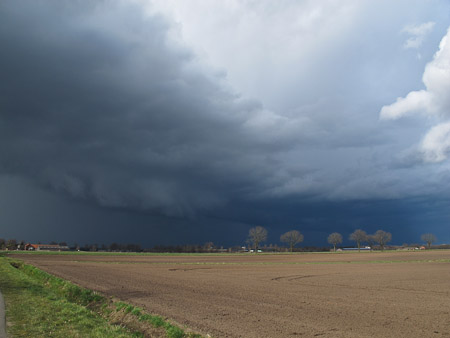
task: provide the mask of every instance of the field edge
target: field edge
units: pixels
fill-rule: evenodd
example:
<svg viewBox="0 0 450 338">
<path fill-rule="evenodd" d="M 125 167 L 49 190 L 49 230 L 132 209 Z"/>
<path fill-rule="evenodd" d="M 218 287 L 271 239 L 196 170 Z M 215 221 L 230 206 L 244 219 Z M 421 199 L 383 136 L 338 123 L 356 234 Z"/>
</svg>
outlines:
<svg viewBox="0 0 450 338">
<path fill-rule="evenodd" d="M 81 287 L 67 280 L 57 277 L 19 259 L 0 255 L 0 272 L 1 270 L 0 287 L 5 299 L 6 309 L 7 332 L 15 331 L 14 326 L 34 321 L 26 317 L 35 311 L 39 312 L 39 308 L 27 308 L 27 312 L 17 311 L 11 301 L 26 302 L 28 307 L 43 305 L 63 311 L 71 309 L 78 315 L 85 316 L 89 319 L 102 320 L 111 327 L 108 337 L 148 337 L 189 338 L 202 338 L 200 334 L 193 332 L 187 328 L 183 329 L 173 322 L 160 316 L 147 313 L 142 309 L 131 304 L 120 301 L 111 297 L 107 297 L 98 292 Z M 71 332 L 71 336 L 83 337 L 83 333 Z M 22 336 L 34 336 L 24 331 Z M 47 328 L 46 323 L 41 323 L 42 329 Z M 50 321 L 51 319 L 47 317 L 39 320 Z"/>
</svg>

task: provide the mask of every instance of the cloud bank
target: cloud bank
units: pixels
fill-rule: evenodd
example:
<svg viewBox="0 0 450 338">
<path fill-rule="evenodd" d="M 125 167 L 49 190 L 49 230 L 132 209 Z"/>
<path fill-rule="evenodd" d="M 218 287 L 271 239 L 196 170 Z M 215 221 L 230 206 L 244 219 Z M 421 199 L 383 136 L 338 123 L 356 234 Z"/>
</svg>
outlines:
<svg viewBox="0 0 450 338">
<path fill-rule="evenodd" d="M 164 9 L 165 4 L 117 1 L 80 2 L 58 1 L 20 2 L 8 0 L 0 2 L 0 73 L 0 175 L 23 177 L 48 189 L 103 206 L 180 217 L 206 213 L 225 215 L 241 204 L 258 206 L 271 201 L 329 202 L 359 200 L 395 199 L 432 193 L 442 184 L 431 179 L 428 171 L 399 157 L 423 129 L 421 125 L 399 132 L 379 122 L 379 111 L 385 98 L 410 86 L 419 70 L 415 60 L 404 67 L 403 37 L 391 35 L 392 31 L 399 32 L 421 9 L 395 11 L 387 0 L 380 4 L 329 1 L 325 3 L 287 1 L 276 5 L 271 2 L 222 2 L 185 8 L 186 4 Z M 448 79 L 442 69 L 448 69 L 448 48 L 444 39 L 440 50 L 424 72 L 425 90 L 414 92 L 381 110 L 382 118 L 396 118 L 417 110 L 436 116 L 446 116 Z M 422 147 L 433 149 L 447 142 L 448 132 L 443 126 Z M 386 12 L 405 15 L 389 25 L 379 25 Z M 434 159 L 447 155 L 445 146 L 435 152 Z M 427 27 L 409 32 L 418 36 L 427 31 Z M 402 78 L 401 84 L 391 78 Z"/>
<path fill-rule="evenodd" d="M 199 64 L 190 50 L 169 36 L 170 22 L 160 15 L 144 15 L 140 6 L 118 1 L 83 4 L 40 2 L 23 5 L 7 0 L 1 6 L 0 40 L 6 48 L 0 57 L 1 71 L 5 80 L 1 82 L 1 101 L 0 131 L 3 141 L 0 147 L 2 158 L 0 169 L 4 174 L 16 174 L 34 178 L 44 185 L 78 198 L 95 200 L 101 205 L 158 211 L 170 215 L 189 215 L 198 210 L 226 205 L 228 199 L 256 195 L 266 180 L 270 180 L 278 165 L 272 157 L 290 148 L 289 142 L 301 123 L 278 115 L 266 109 L 256 100 L 247 100 L 229 90 L 215 70 Z"/>
</svg>

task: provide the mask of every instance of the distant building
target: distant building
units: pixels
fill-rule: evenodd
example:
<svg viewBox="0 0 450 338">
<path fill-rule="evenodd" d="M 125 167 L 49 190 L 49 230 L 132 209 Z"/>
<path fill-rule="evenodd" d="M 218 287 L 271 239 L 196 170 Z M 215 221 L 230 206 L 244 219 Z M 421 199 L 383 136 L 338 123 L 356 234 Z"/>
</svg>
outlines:
<svg viewBox="0 0 450 338">
<path fill-rule="evenodd" d="M 29 244 L 29 243 L 25 245 L 25 250 L 30 251 L 68 251 L 69 249 L 69 247 L 67 246 L 55 244 L 56 245 L 50 244 Z"/>
<path fill-rule="evenodd" d="M 370 246 L 367 246 L 363 247 L 359 248 L 361 249 L 355 248 L 342 248 L 343 251 L 370 251 L 371 249 L 371 247 Z"/>
</svg>

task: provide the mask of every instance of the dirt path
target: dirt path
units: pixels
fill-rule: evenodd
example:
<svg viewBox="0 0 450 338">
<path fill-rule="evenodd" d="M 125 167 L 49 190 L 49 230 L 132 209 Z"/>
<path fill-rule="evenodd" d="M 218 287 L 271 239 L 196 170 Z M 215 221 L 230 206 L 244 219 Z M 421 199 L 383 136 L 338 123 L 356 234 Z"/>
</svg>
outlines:
<svg viewBox="0 0 450 338">
<path fill-rule="evenodd" d="M 56 256 L 24 255 L 20 258 L 56 275 L 73 281 L 78 284 L 144 307 L 151 312 L 172 318 L 179 323 L 202 333 L 208 333 L 215 337 L 290 337 L 450 337 L 450 251 L 383 253 L 375 254 L 365 253 L 335 254 L 217 256 Z"/>
</svg>

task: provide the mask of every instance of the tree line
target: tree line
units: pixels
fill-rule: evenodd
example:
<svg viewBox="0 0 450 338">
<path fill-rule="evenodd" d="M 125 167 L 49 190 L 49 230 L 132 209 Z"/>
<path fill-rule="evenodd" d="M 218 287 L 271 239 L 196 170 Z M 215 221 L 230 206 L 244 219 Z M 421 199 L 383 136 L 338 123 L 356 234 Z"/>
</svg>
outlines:
<svg viewBox="0 0 450 338">
<path fill-rule="evenodd" d="M 22 241 L 18 241 L 15 239 L 11 239 L 5 240 L 7 239 L 0 238 L 0 250 L 4 250 L 8 249 L 9 250 L 17 250 L 18 248 L 25 247 L 25 243 L 22 239 Z"/>
<path fill-rule="evenodd" d="M 384 251 L 385 245 L 392 240 L 392 234 L 383 230 L 379 230 L 372 234 L 367 234 L 364 230 L 358 229 L 349 235 L 349 240 L 354 241 L 359 251 L 361 250 L 361 245 L 366 242 L 370 248 L 373 248 L 374 244 L 377 243 L 380 249 Z M 257 252 L 259 245 L 267 240 L 268 231 L 263 227 L 257 226 L 250 229 L 249 232 L 247 241 L 254 249 Z M 285 233 L 280 236 L 280 241 L 286 244 L 292 253 L 295 246 L 304 241 L 304 236 L 297 230 L 292 230 Z M 333 246 L 333 250 L 336 251 L 337 246 L 343 242 L 343 238 L 341 234 L 337 232 L 332 232 L 327 238 L 327 242 Z M 421 236 L 421 240 L 427 244 L 429 249 L 436 240 L 435 234 L 427 233 Z"/>
<path fill-rule="evenodd" d="M 110 244 L 96 243 L 80 245 L 76 243 L 72 245 L 68 245 L 67 242 L 58 242 L 52 241 L 45 244 L 55 245 L 68 246 L 70 250 L 75 251 L 107 252 L 159 252 L 182 253 L 203 253 L 222 252 L 227 251 L 222 247 L 215 246 L 213 242 L 207 242 L 203 245 L 195 244 L 173 245 L 156 245 L 150 248 L 143 248 L 140 244 L 132 243 L 118 243 L 114 242 Z M 25 248 L 26 242 L 22 240 L 10 239 L 6 240 L 0 237 L 0 250 L 24 250 Z M 233 251 L 238 251 L 240 247 L 235 247 Z M 35 244 L 41 244 L 40 242 Z"/>
<path fill-rule="evenodd" d="M 151 248 L 142 248 L 140 244 L 127 243 L 129 244 L 112 243 L 108 245 L 104 244 L 89 244 L 81 245 L 75 244 L 70 246 L 70 250 L 91 251 L 130 252 L 147 252 L 202 253 L 223 252 L 227 251 L 234 252 L 242 250 L 242 247 L 237 246 L 226 249 L 217 246 L 212 242 L 207 242 L 202 245 L 195 244 L 175 245 L 156 245 Z M 382 251 L 392 239 L 391 233 L 380 230 L 371 235 L 360 229 L 358 229 L 349 235 L 349 240 L 354 241 L 359 251 L 365 242 L 372 248 L 376 243 Z M 249 230 L 247 242 L 256 252 L 261 244 L 267 241 L 268 231 L 264 227 L 256 226 Z M 300 243 L 304 241 L 304 236 L 299 230 L 292 230 L 285 233 L 280 236 L 280 241 L 285 244 L 289 251 L 293 252 L 295 247 Z M 10 239 L 6 240 L 0 237 L 0 250 L 23 250 L 26 243 L 22 240 Z M 343 241 L 343 236 L 339 233 L 335 232 L 330 234 L 327 238 L 328 243 L 332 245 L 334 252 Z M 436 242 L 436 235 L 429 233 L 421 235 L 421 240 L 430 248 L 433 243 Z M 268 251 L 281 251 L 286 249 L 270 244 L 269 246 L 265 245 L 264 249 Z M 312 247 L 304 248 L 307 251 L 322 251 L 327 248 Z M 57 243 L 52 241 L 48 244 L 57 244 L 67 246 L 66 242 Z"/>
</svg>

